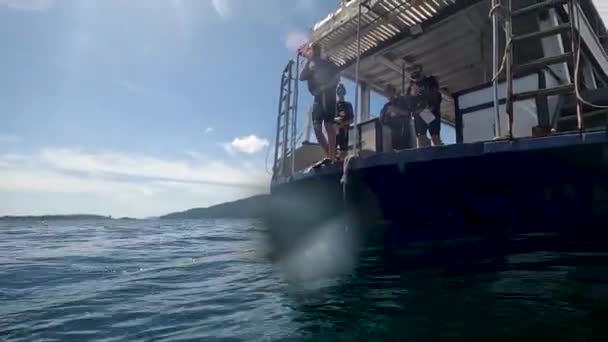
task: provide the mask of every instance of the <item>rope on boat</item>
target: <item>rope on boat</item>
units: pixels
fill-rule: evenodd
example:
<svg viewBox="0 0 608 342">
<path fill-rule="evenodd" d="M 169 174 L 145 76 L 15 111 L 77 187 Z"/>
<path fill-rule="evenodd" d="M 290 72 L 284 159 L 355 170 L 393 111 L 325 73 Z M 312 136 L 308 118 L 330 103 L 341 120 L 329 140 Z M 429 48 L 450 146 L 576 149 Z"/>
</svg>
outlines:
<svg viewBox="0 0 608 342">
<path fill-rule="evenodd" d="M 356 156 L 353 155 L 348 155 L 345 159 L 343 163 L 343 171 L 342 176 L 340 180 L 340 182 L 343 186 L 344 191 L 345 193 L 345 188 L 348 183 L 348 175 L 350 167 L 351 160 Z"/>
<path fill-rule="evenodd" d="M 345 159 L 343 165 L 343 171 L 342 176 L 340 180 L 342 187 L 342 191 L 343 211 L 345 219 L 344 220 L 344 228 L 347 232 L 349 228 L 348 225 L 348 215 L 347 192 L 348 178 L 351 161 L 356 157 L 353 155 L 348 155 Z"/>
<path fill-rule="evenodd" d="M 360 83 L 359 85 L 360 75 L 361 47 L 361 28 L 362 6 L 366 5 L 368 0 L 361 0 L 358 4 L 357 27 L 357 38 L 355 76 L 355 104 L 354 127 L 354 141 L 353 154 L 349 154 L 345 159 L 343 163 L 343 170 L 340 182 L 342 186 L 342 191 L 343 209 L 345 217 L 344 228 L 345 226 L 345 231 L 348 231 L 347 198 L 348 175 L 351 162 L 352 159 L 357 157 L 359 153 L 358 149 L 359 145 L 358 119 L 360 114 L 359 111 Z"/>
<path fill-rule="evenodd" d="M 362 7 L 368 0 L 363 0 L 358 5 L 357 30 L 357 50 L 355 72 L 355 104 L 354 127 L 354 141 L 353 154 L 349 154 L 345 159 L 343 165 L 343 173 L 340 182 L 343 187 L 343 199 L 346 206 L 346 186 L 348 182 L 348 172 L 351 160 L 359 154 L 358 147 L 359 133 L 358 135 L 359 111 L 359 95 L 360 89 L 359 80 L 361 53 L 361 25 Z"/>
<path fill-rule="evenodd" d="M 592 103 L 586 100 L 582 96 L 579 82 L 580 64 L 581 60 L 582 40 L 580 34 L 580 16 L 579 7 L 574 4 L 571 8 L 573 9 L 572 12 L 577 12 L 575 17 L 575 13 L 571 13 L 571 19 L 578 35 L 577 39 L 576 52 L 576 59 L 574 75 L 575 90 L 577 99 L 582 103 L 591 107 L 602 109 L 608 109 L 608 106 L 600 105 Z"/>
<path fill-rule="evenodd" d="M 512 37 L 507 37 L 507 42 L 506 42 L 504 51 L 501 63 L 499 68 L 495 75 L 493 76 L 492 81 L 493 82 L 497 80 L 505 69 L 506 64 L 509 51 L 512 49 L 512 44 L 513 42 Z M 499 15 L 499 12 L 502 12 L 503 16 L 506 15 L 510 15 L 509 10 L 504 7 L 502 3 L 498 3 L 491 8 L 489 12 L 489 18 L 491 19 L 495 16 Z M 503 28 L 506 34 L 506 29 L 504 26 Z"/>
</svg>

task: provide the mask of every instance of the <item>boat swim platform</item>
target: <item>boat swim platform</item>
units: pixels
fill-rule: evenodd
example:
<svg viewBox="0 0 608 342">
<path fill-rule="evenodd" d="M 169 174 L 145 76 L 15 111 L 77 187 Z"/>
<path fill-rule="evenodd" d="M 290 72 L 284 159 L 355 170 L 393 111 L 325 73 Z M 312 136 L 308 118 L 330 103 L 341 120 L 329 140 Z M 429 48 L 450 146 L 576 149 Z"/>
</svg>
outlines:
<svg viewBox="0 0 608 342">
<path fill-rule="evenodd" d="M 556 133 L 543 137 L 530 137 L 515 139 L 504 139 L 489 141 L 448 145 L 433 147 L 409 149 L 391 152 L 381 152 L 353 158 L 349 161 L 348 170 L 352 172 L 391 165 L 402 167 L 408 164 L 419 163 L 428 163 L 443 160 L 453 160 L 489 156 L 499 156 L 503 154 L 513 154 L 529 152 L 539 152 L 563 148 L 579 147 L 595 145 L 603 145 L 604 162 L 608 170 L 608 130 L 602 130 L 583 132 L 570 132 Z M 314 169 L 310 167 L 296 172 L 292 176 L 276 178 L 272 181 L 271 188 L 308 179 L 324 177 L 343 173 L 343 164 L 336 164 Z"/>
</svg>

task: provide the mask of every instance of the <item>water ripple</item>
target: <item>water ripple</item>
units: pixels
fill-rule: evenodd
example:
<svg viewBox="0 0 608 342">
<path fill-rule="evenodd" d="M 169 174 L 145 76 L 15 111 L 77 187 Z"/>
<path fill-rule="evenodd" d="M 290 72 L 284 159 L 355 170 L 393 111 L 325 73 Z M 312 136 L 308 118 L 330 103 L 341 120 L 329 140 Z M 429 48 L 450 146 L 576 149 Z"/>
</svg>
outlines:
<svg viewBox="0 0 608 342">
<path fill-rule="evenodd" d="M 607 331 L 602 323 L 608 316 L 608 252 L 585 249 L 586 242 L 569 241 L 570 250 L 549 250 L 545 241 L 553 236 L 518 236 L 509 243 L 531 245 L 535 239 L 544 239 L 543 248 L 530 250 L 470 256 L 472 249 L 485 246 L 481 238 L 441 243 L 416 243 L 408 249 L 391 251 L 374 245 L 363 249 L 355 269 L 347 274 L 290 283 L 281 268 L 264 259 L 263 226 L 257 221 L 242 220 L 176 221 L 0 221 L 0 340 L 13 341 L 298 341 L 306 340 L 335 341 L 374 340 L 378 341 L 427 340 L 458 336 L 471 340 L 499 337 L 540 336 L 557 340 L 604 340 Z M 292 263 L 298 267 L 323 267 L 315 264 Z M 334 261 L 315 257 L 318 263 Z M 341 254 L 327 253 L 328 258 Z"/>
</svg>

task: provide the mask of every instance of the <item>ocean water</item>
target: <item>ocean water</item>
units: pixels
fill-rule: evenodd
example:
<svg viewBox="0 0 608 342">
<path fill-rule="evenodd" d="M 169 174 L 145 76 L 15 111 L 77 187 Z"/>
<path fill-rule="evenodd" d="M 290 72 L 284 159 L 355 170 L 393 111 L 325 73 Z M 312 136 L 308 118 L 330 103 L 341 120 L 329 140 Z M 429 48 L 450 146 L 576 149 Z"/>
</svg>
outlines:
<svg viewBox="0 0 608 342">
<path fill-rule="evenodd" d="M 292 255 L 279 260 L 269 258 L 263 223 L 254 220 L 128 221 L 0 221 L 0 341 L 360 341 L 515 340 L 532 337 L 536 341 L 606 341 L 608 310 L 608 255 L 575 241 L 559 247 L 545 242 L 552 237 L 518 237 L 518 242 L 529 241 L 527 251 L 497 255 L 490 250 L 478 254 L 462 253 L 480 247 L 480 241 L 459 241 L 439 245 L 419 244 L 403 250 L 389 250 L 378 243 L 368 242 L 358 250 L 341 251 L 341 228 L 334 228 Z"/>
</svg>

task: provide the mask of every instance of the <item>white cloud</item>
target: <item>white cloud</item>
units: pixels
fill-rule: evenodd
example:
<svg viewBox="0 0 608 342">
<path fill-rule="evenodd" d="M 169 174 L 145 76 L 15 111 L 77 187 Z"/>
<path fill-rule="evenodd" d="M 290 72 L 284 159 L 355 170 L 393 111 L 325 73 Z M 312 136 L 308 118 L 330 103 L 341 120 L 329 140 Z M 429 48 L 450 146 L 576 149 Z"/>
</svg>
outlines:
<svg viewBox="0 0 608 342">
<path fill-rule="evenodd" d="M 212 0 L 212 3 L 213 7 L 217 14 L 224 18 L 230 17 L 232 15 L 233 11 L 230 0 Z"/>
<path fill-rule="evenodd" d="M 1 134 L 0 132 L 0 144 L 14 144 L 18 143 L 22 141 L 21 137 L 11 134 Z"/>
<path fill-rule="evenodd" d="M 303 45 L 308 42 L 309 38 L 307 34 L 302 32 L 296 31 L 292 32 L 290 32 L 286 34 L 285 41 L 285 47 L 289 50 L 293 52 L 295 51 Z"/>
<path fill-rule="evenodd" d="M 205 134 L 210 134 L 214 132 L 214 128 L 212 127 L 207 127 L 204 131 Z"/>
<path fill-rule="evenodd" d="M 0 154 L 0 196 L 3 200 L 0 215 L 17 214 L 44 214 L 81 212 L 142 217 L 205 206 L 267 192 L 269 178 L 262 163 L 255 164 L 239 163 L 230 164 L 219 160 L 210 160 L 197 153 L 196 158 L 172 160 L 141 155 L 112 152 L 87 152 L 82 150 L 66 148 L 47 148 L 33 154 Z"/>
<path fill-rule="evenodd" d="M 41 11 L 46 10 L 50 8 L 54 5 L 54 0 L 0 0 L 0 4 L 8 7 L 12 9 L 21 10 L 37 11 Z"/>
<path fill-rule="evenodd" d="M 66 174 L 56 171 L 47 169 L 37 170 L 32 168 L 8 167 L 5 164 L 0 171 L 0 191 L 21 192 L 39 192 L 80 194 L 85 193 L 108 194 L 121 195 L 135 194 L 149 195 L 153 194 L 153 190 L 144 184 L 132 184 L 127 182 L 123 182 L 108 180 L 101 177 L 82 177 Z"/>
<path fill-rule="evenodd" d="M 253 134 L 245 137 L 239 137 L 235 138 L 232 142 L 224 145 L 225 150 L 230 153 L 238 152 L 242 153 L 253 154 L 262 151 L 266 147 L 270 145 L 267 139 L 257 137 L 257 136 Z"/>
<path fill-rule="evenodd" d="M 74 149 L 48 148 L 42 150 L 38 157 L 44 163 L 56 169 L 67 171 L 77 171 L 97 175 L 104 174 L 186 182 L 202 183 L 235 186 L 263 187 L 267 180 L 262 168 L 257 172 L 243 169 L 243 165 L 229 165 L 225 162 L 214 160 L 169 160 L 140 155 L 131 155 L 113 152 L 103 152 L 89 153 Z"/>
</svg>

